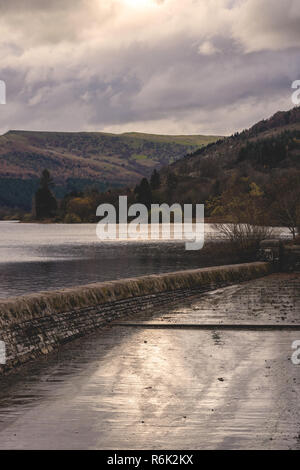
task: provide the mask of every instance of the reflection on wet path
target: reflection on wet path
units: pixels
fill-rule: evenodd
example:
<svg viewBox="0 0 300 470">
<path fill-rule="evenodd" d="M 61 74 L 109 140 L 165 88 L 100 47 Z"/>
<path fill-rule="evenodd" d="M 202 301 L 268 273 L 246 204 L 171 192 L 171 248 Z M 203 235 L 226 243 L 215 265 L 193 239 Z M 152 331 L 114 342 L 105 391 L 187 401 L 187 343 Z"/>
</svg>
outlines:
<svg viewBox="0 0 300 470">
<path fill-rule="evenodd" d="M 72 342 L 47 358 L 28 365 L 15 376 L 1 379 L 0 414 L 0 448 L 127 449 L 184 449 L 299 448 L 300 415 L 299 411 L 300 385 L 300 369 L 291 362 L 292 342 L 300 338 L 300 331 L 232 331 L 212 330 L 143 328 L 143 322 L 197 322 L 256 322 L 275 323 L 282 317 L 290 324 L 299 317 L 299 293 L 300 277 L 296 275 L 279 276 L 275 275 L 211 294 L 207 294 L 166 310 L 152 312 L 151 321 L 145 313 L 134 320 L 140 327 L 117 325 L 84 339 Z M 279 288 L 285 292 L 286 297 L 281 303 L 275 299 Z M 256 295 L 256 301 L 252 295 L 258 289 L 265 289 L 270 297 Z M 259 306 L 262 310 L 257 315 L 253 313 Z"/>
<path fill-rule="evenodd" d="M 139 315 L 138 323 L 163 325 L 195 325 L 202 326 L 215 324 L 221 326 L 234 325 L 238 326 L 249 325 L 257 326 L 262 325 L 278 327 L 292 325 L 300 325 L 300 283 L 298 274 L 274 274 L 266 278 L 262 278 L 245 283 L 210 292 L 199 298 L 192 298 L 181 305 L 160 315 L 156 312 L 152 317 L 147 313 Z M 129 319 L 122 324 L 131 324 L 133 319 Z"/>
</svg>

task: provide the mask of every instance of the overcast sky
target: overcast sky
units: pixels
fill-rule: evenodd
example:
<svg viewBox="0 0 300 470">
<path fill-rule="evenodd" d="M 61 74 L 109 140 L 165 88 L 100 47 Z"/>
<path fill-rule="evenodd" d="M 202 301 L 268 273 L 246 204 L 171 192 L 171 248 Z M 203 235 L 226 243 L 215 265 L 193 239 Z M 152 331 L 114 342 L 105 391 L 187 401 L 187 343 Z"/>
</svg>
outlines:
<svg viewBox="0 0 300 470">
<path fill-rule="evenodd" d="M 291 83 L 300 78 L 300 0 L 0 0 L 0 79 L 7 83 L 7 105 L 0 105 L 0 132 L 13 129 L 72 131 L 87 130 L 116 132 L 139 131 L 159 133 L 226 134 L 245 128 L 277 111 L 291 109 Z"/>
</svg>

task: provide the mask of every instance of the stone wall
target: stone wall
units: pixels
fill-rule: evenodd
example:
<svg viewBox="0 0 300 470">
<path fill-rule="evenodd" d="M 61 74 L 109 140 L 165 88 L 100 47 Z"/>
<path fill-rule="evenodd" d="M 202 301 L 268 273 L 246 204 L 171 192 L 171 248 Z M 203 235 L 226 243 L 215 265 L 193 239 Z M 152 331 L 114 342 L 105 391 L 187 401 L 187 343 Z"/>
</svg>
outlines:
<svg viewBox="0 0 300 470">
<path fill-rule="evenodd" d="M 282 270 L 286 272 L 300 272 L 300 245 L 286 245 L 284 248 L 283 258 L 282 263 Z"/>
<path fill-rule="evenodd" d="M 263 240 L 260 245 L 259 256 L 258 256 L 260 260 L 269 262 L 273 264 L 275 269 L 282 272 L 300 272 L 300 245 L 285 244 L 279 240 L 272 240 Z"/>
<path fill-rule="evenodd" d="M 147 309 L 178 301 L 189 296 L 228 285 L 264 276 L 272 272 L 273 268 L 271 263 L 258 262 L 247 264 L 208 268 L 171 273 L 95 284 L 52 292 L 43 292 L 7 300 L 0 302 L 0 341 L 5 341 L 6 351 L 6 365 L 0 365 L 0 373 L 8 373 L 18 366 L 41 355 L 49 353 L 64 343 L 92 332 L 121 317 L 132 314 L 136 315 Z"/>
</svg>

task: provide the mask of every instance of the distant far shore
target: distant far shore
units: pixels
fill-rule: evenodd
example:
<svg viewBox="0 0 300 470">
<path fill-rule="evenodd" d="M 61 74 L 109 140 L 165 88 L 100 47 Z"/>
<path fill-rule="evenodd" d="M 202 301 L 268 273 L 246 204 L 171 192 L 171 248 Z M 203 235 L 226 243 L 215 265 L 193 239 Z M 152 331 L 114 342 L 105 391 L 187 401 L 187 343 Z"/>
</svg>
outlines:
<svg viewBox="0 0 300 470">
<path fill-rule="evenodd" d="M 29 223 L 34 224 L 53 224 L 76 225 L 83 225 L 90 224 L 92 225 L 98 223 L 97 221 L 95 222 L 67 222 L 59 220 L 49 219 L 40 220 L 32 219 L 11 219 L 7 218 L 7 219 L 3 218 L 5 219 L 0 219 L 0 222 L 13 222 L 29 224 Z M 208 224 L 229 223 L 233 223 L 233 221 L 232 220 L 228 220 L 228 218 L 222 217 L 224 218 L 218 217 L 206 217 L 205 219 L 205 223 Z M 196 219 L 193 219 L 192 223 L 196 223 Z M 174 225 L 173 221 L 169 224 Z M 161 223 L 158 225 L 162 225 Z"/>
</svg>

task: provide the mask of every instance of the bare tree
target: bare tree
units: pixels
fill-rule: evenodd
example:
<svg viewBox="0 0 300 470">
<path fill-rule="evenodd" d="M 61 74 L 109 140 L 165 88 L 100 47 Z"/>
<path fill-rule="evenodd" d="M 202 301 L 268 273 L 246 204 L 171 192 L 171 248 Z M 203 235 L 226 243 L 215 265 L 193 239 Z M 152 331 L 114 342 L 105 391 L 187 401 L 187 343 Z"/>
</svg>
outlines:
<svg viewBox="0 0 300 470">
<path fill-rule="evenodd" d="M 271 211 L 274 222 L 289 229 L 294 239 L 296 238 L 297 230 L 297 226 L 300 225 L 299 221 L 300 207 L 300 172 L 289 174 L 275 180 L 271 184 L 268 190 L 268 194 L 270 202 Z"/>
<path fill-rule="evenodd" d="M 265 205 L 265 201 L 264 194 L 255 182 L 250 183 L 248 178 L 242 178 L 240 179 L 235 179 L 230 187 L 222 195 L 219 202 L 223 212 L 227 217 L 228 223 L 218 223 L 214 224 L 215 229 L 219 232 L 222 237 L 230 242 L 229 248 L 238 253 L 242 260 L 246 260 L 253 259 L 257 252 L 261 241 L 273 237 L 273 229 L 269 226 L 269 222 Z"/>
</svg>

